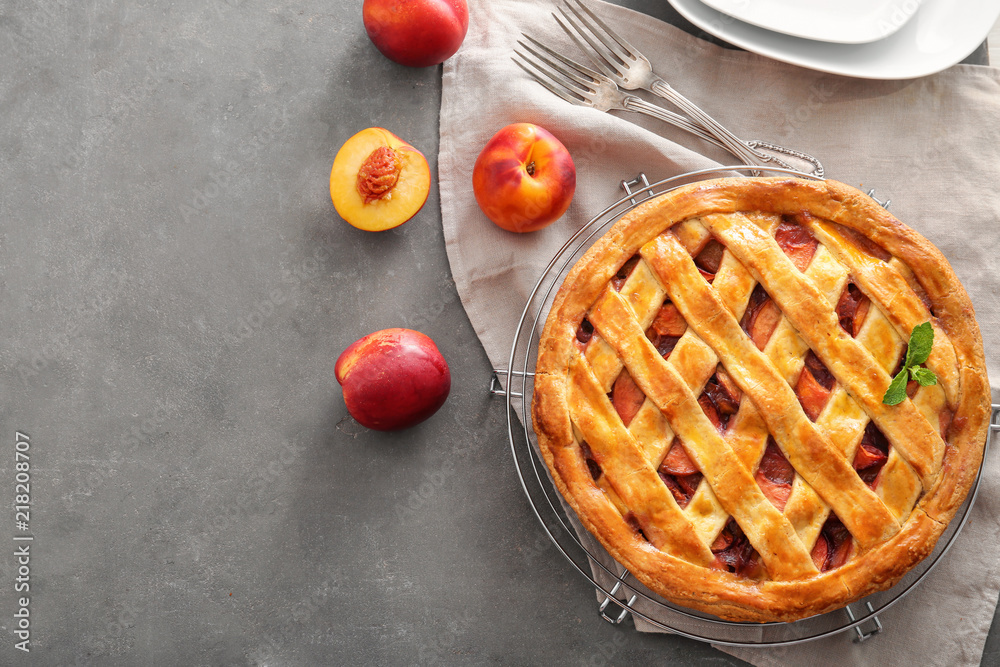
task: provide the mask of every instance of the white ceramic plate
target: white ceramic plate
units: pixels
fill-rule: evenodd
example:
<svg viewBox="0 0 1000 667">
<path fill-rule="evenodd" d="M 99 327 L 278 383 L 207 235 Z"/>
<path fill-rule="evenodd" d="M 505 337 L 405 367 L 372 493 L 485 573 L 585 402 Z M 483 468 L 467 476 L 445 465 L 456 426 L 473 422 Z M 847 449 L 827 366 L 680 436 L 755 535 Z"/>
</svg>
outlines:
<svg viewBox="0 0 1000 667">
<path fill-rule="evenodd" d="M 1000 14 L 1000 0 L 924 0 L 918 11 L 900 30 L 885 39 L 861 45 L 832 44 L 785 35 L 744 23 L 709 7 L 698 0 L 669 0 L 678 12 L 696 26 L 717 37 L 749 51 L 775 59 L 815 70 L 868 79 L 909 79 L 933 74 L 959 62 L 975 50 L 985 39 Z"/>
<path fill-rule="evenodd" d="M 885 38 L 901 29 L 912 17 L 920 6 L 922 0 L 701 0 L 704 4 L 722 13 L 759 27 L 802 38 L 836 43 L 855 44 L 871 42 Z"/>
</svg>

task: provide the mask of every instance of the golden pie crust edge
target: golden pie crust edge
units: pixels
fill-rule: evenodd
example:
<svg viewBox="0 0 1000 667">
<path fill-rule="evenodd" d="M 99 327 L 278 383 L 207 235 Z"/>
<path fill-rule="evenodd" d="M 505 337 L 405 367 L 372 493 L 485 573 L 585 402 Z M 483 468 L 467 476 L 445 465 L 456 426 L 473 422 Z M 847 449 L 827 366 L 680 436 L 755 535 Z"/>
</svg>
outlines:
<svg viewBox="0 0 1000 667">
<path fill-rule="evenodd" d="M 970 490 L 981 463 L 990 416 L 990 392 L 981 337 L 971 301 L 946 259 L 932 243 L 896 219 L 864 193 L 842 183 L 781 177 L 720 179 L 687 185 L 644 203 L 621 218 L 573 267 L 555 297 L 540 340 L 531 414 L 541 453 L 557 487 L 589 531 L 642 583 L 671 602 L 733 621 L 791 621 L 837 609 L 867 595 L 891 587 L 930 552 Z M 907 264 L 929 297 L 937 322 L 952 340 L 959 366 L 960 397 L 947 437 L 942 473 L 917 504 L 900 531 L 890 539 L 858 555 L 840 567 L 804 579 L 758 582 L 690 563 L 660 551 L 634 532 L 595 483 L 574 439 L 567 400 L 567 377 L 577 329 L 585 314 L 621 266 L 647 242 L 672 225 L 692 217 L 741 211 L 761 211 L 780 215 L 806 212 L 856 230 Z"/>
</svg>

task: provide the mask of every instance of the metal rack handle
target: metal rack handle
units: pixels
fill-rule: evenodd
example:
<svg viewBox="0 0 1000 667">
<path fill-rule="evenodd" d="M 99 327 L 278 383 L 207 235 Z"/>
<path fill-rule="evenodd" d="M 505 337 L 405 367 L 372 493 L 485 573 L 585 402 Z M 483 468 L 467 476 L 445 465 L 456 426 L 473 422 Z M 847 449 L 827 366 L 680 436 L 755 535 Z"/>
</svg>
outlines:
<svg viewBox="0 0 1000 667">
<path fill-rule="evenodd" d="M 490 395 L 500 397 L 507 397 L 508 393 L 501 383 L 500 378 L 501 374 L 505 376 L 509 374 L 518 377 L 534 377 L 535 374 L 531 372 L 514 371 L 510 373 L 505 369 L 493 369 L 489 389 Z M 508 395 L 512 398 L 523 398 L 523 393 L 512 392 Z"/>
</svg>

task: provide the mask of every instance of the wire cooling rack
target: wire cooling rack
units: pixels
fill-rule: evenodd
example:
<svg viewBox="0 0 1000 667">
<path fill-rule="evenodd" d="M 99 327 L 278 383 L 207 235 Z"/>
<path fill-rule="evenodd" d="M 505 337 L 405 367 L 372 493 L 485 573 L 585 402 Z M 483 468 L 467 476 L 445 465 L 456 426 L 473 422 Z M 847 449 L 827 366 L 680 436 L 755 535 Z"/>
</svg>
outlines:
<svg viewBox="0 0 1000 667">
<path fill-rule="evenodd" d="M 940 538 L 934 551 L 891 589 L 871 595 L 839 610 L 790 623 L 744 623 L 727 621 L 666 602 L 643 587 L 624 568 L 593 547 L 589 550 L 579 537 L 576 520 L 560 498 L 539 455 L 533 431 L 529 427 L 534 365 L 541 328 L 556 291 L 573 265 L 615 221 L 647 199 L 692 182 L 750 172 L 747 167 L 723 167 L 692 172 L 650 184 L 644 174 L 621 184 L 627 195 L 604 210 L 570 238 L 549 263 L 528 298 L 517 327 L 506 370 L 494 370 L 489 392 L 506 400 L 509 441 L 522 487 L 539 523 L 556 548 L 598 592 L 600 616 L 610 623 L 620 624 L 630 615 L 662 630 L 714 644 L 743 647 L 792 645 L 853 630 L 853 640 L 860 643 L 883 630 L 879 615 L 915 588 L 933 569 L 952 545 L 967 521 L 980 486 L 982 467 L 965 502 Z M 996 431 L 1000 430 L 1000 405 L 993 406 L 984 459 Z M 805 176 L 792 170 L 754 168 L 769 174 Z M 868 194 L 879 204 L 888 208 L 889 201 L 879 201 L 871 190 Z"/>
</svg>

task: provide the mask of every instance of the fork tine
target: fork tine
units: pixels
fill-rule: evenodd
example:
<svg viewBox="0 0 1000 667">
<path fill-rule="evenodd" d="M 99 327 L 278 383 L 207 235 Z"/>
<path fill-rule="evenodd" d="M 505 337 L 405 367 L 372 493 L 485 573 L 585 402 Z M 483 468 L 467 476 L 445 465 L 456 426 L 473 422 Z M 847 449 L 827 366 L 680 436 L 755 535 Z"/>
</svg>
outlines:
<svg viewBox="0 0 1000 667">
<path fill-rule="evenodd" d="M 588 7 L 580 0 L 576 0 L 576 5 L 588 15 L 589 19 L 581 14 L 577 9 L 570 4 L 570 0 L 565 0 L 568 7 L 595 35 L 603 43 L 627 65 L 630 60 L 640 60 L 641 57 L 633 46 L 615 32 Z M 593 23 L 603 30 L 604 34 L 593 27 Z"/>
<path fill-rule="evenodd" d="M 537 71 L 530 69 L 524 64 L 516 58 L 511 57 L 515 63 L 538 83 L 564 100 L 573 104 L 588 106 L 587 100 L 575 96 L 565 89 L 555 85 L 545 78 Z M 516 51 L 514 53 L 524 59 L 523 55 Z M 525 63 L 534 64 L 530 61 L 525 59 Z"/>
<path fill-rule="evenodd" d="M 593 87 L 602 75 L 568 58 L 557 53 L 530 36 L 522 34 L 529 41 L 546 53 L 541 53 L 530 45 L 521 41 L 517 42 L 523 48 L 567 77 L 596 93 Z M 560 62 L 570 69 L 568 70 L 561 66 Z"/>
<path fill-rule="evenodd" d="M 590 102 L 593 98 L 594 93 L 589 84 L 569 77 L 566 71 L 540 54 L 524 43 L 518 42 L 520 46 L 535 58 L 530 58 L 524 52 L 514 51 L 524 62 L 532 67 L 554 84 L 561 87 L 570 94 Z"/>
<path fill-rule="evenodd" d="M 600 36 L 600 32 L 584 22 L 581 15 L 571 7 L 560 7 L 563 17 L 576 34 L 583 38 L 589 46 L 580 46 L 592 60 L 604 62 L 607 68 L 614 71 L 611 76 L 617 78 L 626 78 L 628 74 L 630 65 L 627 58 L 622 57 L 610 48 L 608 44 L 609 38 Z"/>
<path fill-rule="evenodd" d="M 551 58 L 554 58 L 578 73 L 587 77 L 591 80 L 586 84 L 591 86 L 593 82 L 598 82 L 603 75 L 553 50 L 532 36 L 522 33 L 522 37 L 531 42 L 534 46 L 543 51 Z"/>
<path fill-rule="evenodd" d="M 611 69 L 606 57 L 601 54 L 601 46 L 593 42 L 589 35 L 574 24 L 569 16 L 560 8 L 560 11 L 565 19 L 573 28 L 568 27 L 558 15 L 552 14 L 555 20 L 588 57 L 593 64 L 606 75 L 613 77 L 618 77 L 623 75 L 619 72 Z M 588 43 L 592 49 L 598 53 L 598 57 L 595 57 L 588 48 Z M 581 36 L 586 42 L 586 44 L 581 40 Z"/>
</svg>

